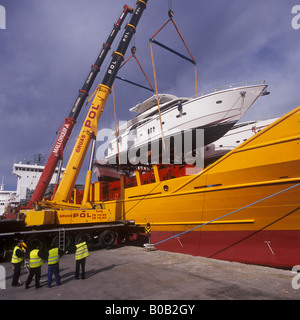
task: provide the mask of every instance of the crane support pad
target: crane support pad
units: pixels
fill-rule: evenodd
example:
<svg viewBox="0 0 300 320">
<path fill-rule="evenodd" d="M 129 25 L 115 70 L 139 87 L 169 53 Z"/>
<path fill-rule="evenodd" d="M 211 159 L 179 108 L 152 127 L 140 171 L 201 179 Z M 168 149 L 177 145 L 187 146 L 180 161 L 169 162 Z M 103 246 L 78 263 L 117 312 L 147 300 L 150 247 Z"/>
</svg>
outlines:
<svg viewBox="0 0 300 320">
<path fill-rule="evenodd" d="M 191 59 L 188 57 L 172 49 L 157 41 L 152 38 L 151 37 L 150 41 L 155 44 L 163 48 L 180 57 L 190 62 L 195 65 L 196 65 L 196 61 Z"/>
</svg>

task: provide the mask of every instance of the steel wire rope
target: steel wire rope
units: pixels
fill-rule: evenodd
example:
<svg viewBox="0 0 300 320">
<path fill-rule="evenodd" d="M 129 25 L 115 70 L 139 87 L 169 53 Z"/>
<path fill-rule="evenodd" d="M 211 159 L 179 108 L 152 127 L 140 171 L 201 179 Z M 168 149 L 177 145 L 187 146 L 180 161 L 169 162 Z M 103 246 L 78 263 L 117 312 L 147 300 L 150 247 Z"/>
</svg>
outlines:
<svg viewBox="0 0 300 320">
<path fill-rule="evenodd" d="M 114 83 L 112 86 L 113 102 L 114 112 L 115 128 L 116 143 L 117 147 L 118 157 L 118 162 L 120 166 L 120 158 L 119 141 L 119 131 L 117 122 L 116 107 L 115 94 Z"/>
<path fill-rule="evenodd" d="M 261 202 L 273 197 L 290 190 L 296 187 L 300 186 L 300 183 L 297 184 L 292 186 L 263 198 L 245 206 L 235 210 L 231 212 L 214 219 L 200 225 L 178 234 L 161 241 L 157 242 L 151 246 L 155 246 L 170 240 L 179 236 L 183 235 L 200 228 L 211 223 L 221 219 L 230 215 L 237 212 L 250 207 Z"/>
<path fill-rule="evenodd" d="M 162 182 L 166 182 L 164 181 L 160 181 L 159 183 L 155 185 L 153 189 L 150 190 L 147 194 L 143 195 L 141 199 L 138 200 L 136 204 L 125 212 L 124 213 L 124 214 L 120 216 L 120 220 L 121 219 L 126 216 L 127 213 L 129 212 L 135 207 L 149 195 L 158 187 L 160 186 Z M 118 200 L 116 201 L 120 201 L 124 202 L 124 200 L 120 199 L 122 200 Z"/>
</svg>

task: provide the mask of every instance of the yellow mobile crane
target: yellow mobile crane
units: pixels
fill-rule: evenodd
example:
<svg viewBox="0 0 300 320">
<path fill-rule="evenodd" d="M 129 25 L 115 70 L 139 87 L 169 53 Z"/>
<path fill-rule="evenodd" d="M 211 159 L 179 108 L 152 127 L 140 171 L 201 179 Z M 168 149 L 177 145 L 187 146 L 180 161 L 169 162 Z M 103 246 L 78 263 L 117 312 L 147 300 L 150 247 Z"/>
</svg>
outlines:
<svg viewBox="0 0 300 320">
<path fill-rule="evenodd" d="M 68 224 L 105 222 L 118 220 L 114 216 L 101 205 L 95 207 L 88 199 L 92 170 L 92 166 L 94 154 L 97 131 L 97 126 L 104 109 L 106 102 L 111 91 L 111 88 L 120 66 L 124 60 L 124 56 L 132 37 L 136 31 L 136 27 L 146 6 L 147 0 L 139 0 L 130 21 L 125 27 L 125 31 L 116 51 L 113 53 L 111 62 L 105 74 L 102 82 L 97 88 L 96 93 L 89 110 L 78 137 L 56 193 L 53 200 L 45 203 L 45 209 L 39 210 L 31 210 L 26 212 L 26 226 L 33 225 Z M 70 204 L 69 201 L 79 173 L 91 142 L 92 142 L 91 155 L 86 180 L 83 200 L 81 205 Z"/>
<path fill-rule="evenodd" d="M 98 87 L 95 95 L 72 152 L 58 188 L 53 200 L 47 202 L 43 205 L 44 209 L 38 210 L 30 210 L 26 212 L 26 226 L 57 224 L 60 225 L 84 223 L 94 223 L 116 221 L 117 217 L 113 216 L 111 212 L 107 210 L 100 203 L 98 206 L 88 201 L 89 189 L 91 180 L 92 168 L 97 130 L 97 126 L 104 109 L 106 102 L 111 91 L 111 88 L 121 64 L 124 60 L 125 53 L 133 36 L 136 31 L 136 27 L 146 7 L 147 0 L 139 0 L 130 21 L 125 27 L 125 31 L 116 51 L 113 53 L 111 61 L 102 82 Z M 71 204 L 69 202 L 76 181 L 91 142 L 92 142 L 91 153 L 85 186 L 83 200 L 81 205 Z"/>
<path fill-rule="evenodd" d="M 128 232 L 123 229 L 129 227 L 131 233 L 140 232 L 144 228 L 139 228 L 135 226 L 133 221 L 127 221 L 121 218 L 121 214 L 116 210 L 114 214 L 108 209 L 105 208 L 103 204 L 89 201 L 89 191 L 91 180 L 92 168 L 97 130 L 97 125 L 103 111 L 114 81 L 132 37 L 136 31 L 137 25 L 147 4 L 148 0 L 138 0 L 129 23 L 125 27 L 124 33 L 115 52 L 113 53 L 111 61 L 102 82 L 97 88 L 96 93 L 76 142 L 62 178 L 54 197 L 52 201 L 41 201 L 35 204 L 35 208 L 25 211 L 25 221 L 17 221 L 12 228 L 7 224 L 2 228 L 0 224 L 0 251 L 5 251 L 1 243 L 8 243 L 8 237 L 21 236 L 26 242 L 39 241 L 42 246 L 51 241 L 58 241 L 61 248 L 66 249 L 71 242 L 79 236 L 85 236 L 87 241 L 99 237 L 99 243 L 105 247 L 111 245 L 114 241 L 117 234 L 124 234 Z M 92 141 L 91 154 L 85 187 L 83 200 L 80 205 L 73 204 L 69 202 L 77 178 L 91 142 Z"/>
</svg>

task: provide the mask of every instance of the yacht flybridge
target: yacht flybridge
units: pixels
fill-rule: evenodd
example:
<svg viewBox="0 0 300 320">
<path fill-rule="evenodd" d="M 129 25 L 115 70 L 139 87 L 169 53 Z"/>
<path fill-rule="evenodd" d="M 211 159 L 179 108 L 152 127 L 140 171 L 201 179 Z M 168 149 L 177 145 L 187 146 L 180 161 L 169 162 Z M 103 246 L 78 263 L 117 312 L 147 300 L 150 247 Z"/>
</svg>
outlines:
<svg viewBox="0 0 300 320">
<path fill-rule="evenodd" d="M 170 94 L 158 94 L 159 106 L 155 95 L 131 108 L 130 111 L 137 113 L 137 115 L 119 128 L 118 145 L 116 138 L 109 142 L 106 159 L 111 164 L 117 163 L 119 157 L 121 164 L 132 163 L 136 163 L 136 159 L 142 151 L 149 153 L 153 144 L 159 141 L 160 151 L 162 150 L 162 139 L 169 141 L 171 137 L 198 129 L 204 129 L 204 145 L 210 144 L 217 140 L 226 134 L 260 96 L 266 94 L 266 90 L 267 86 L 264 81 L 257 81 L 249 83 L 238 84 L 220 88 L 204 94 L 197 98 L 176 97 Z"/>
</svg>

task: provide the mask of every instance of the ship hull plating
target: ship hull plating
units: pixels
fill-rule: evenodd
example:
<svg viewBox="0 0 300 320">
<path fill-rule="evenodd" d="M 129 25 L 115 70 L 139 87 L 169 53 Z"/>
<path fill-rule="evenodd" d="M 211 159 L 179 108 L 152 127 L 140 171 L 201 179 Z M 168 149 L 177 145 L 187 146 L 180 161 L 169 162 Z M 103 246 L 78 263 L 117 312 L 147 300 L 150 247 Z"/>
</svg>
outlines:
<svg viewBox="0 0 300 320">
<path fill-rule="evenodd" d="M 151 226 L 151 243 L 162 249 L 227 260 L 283 267 L 291 267 L 300 263 L 299 241 L 300 233 L 300 107 L 298 107 L 246 141 L 196 175 L 177 178 L 169 180 L 156 179 L 156 182 L 135 187 L 125 188 L 120 200 L 104 202 L 109 210 L 115 212 L 116 218 L 135 220 L 136 224 Z M 178 236 L 168 240 L 168 236 Z"/>
<path fill-rule="evenodd" d="M 261 230 L 259 231 L 217 231 L 205 232 L 201 231 L 193 232 L 184 236 L 177 237 L 167 242 L 157 245 L 157 249 L 162 250 L 187 254 L 229 261 L 238 261 L 244 263 L 290 268 L 300 264 L 300 249 L 299 247 L 300 231 L 290 230 Z M 161 241 L 177 234 L 177 232 L 165 231 L 153 231 L 150 239 L 154 243 Z"/>
</svg>

